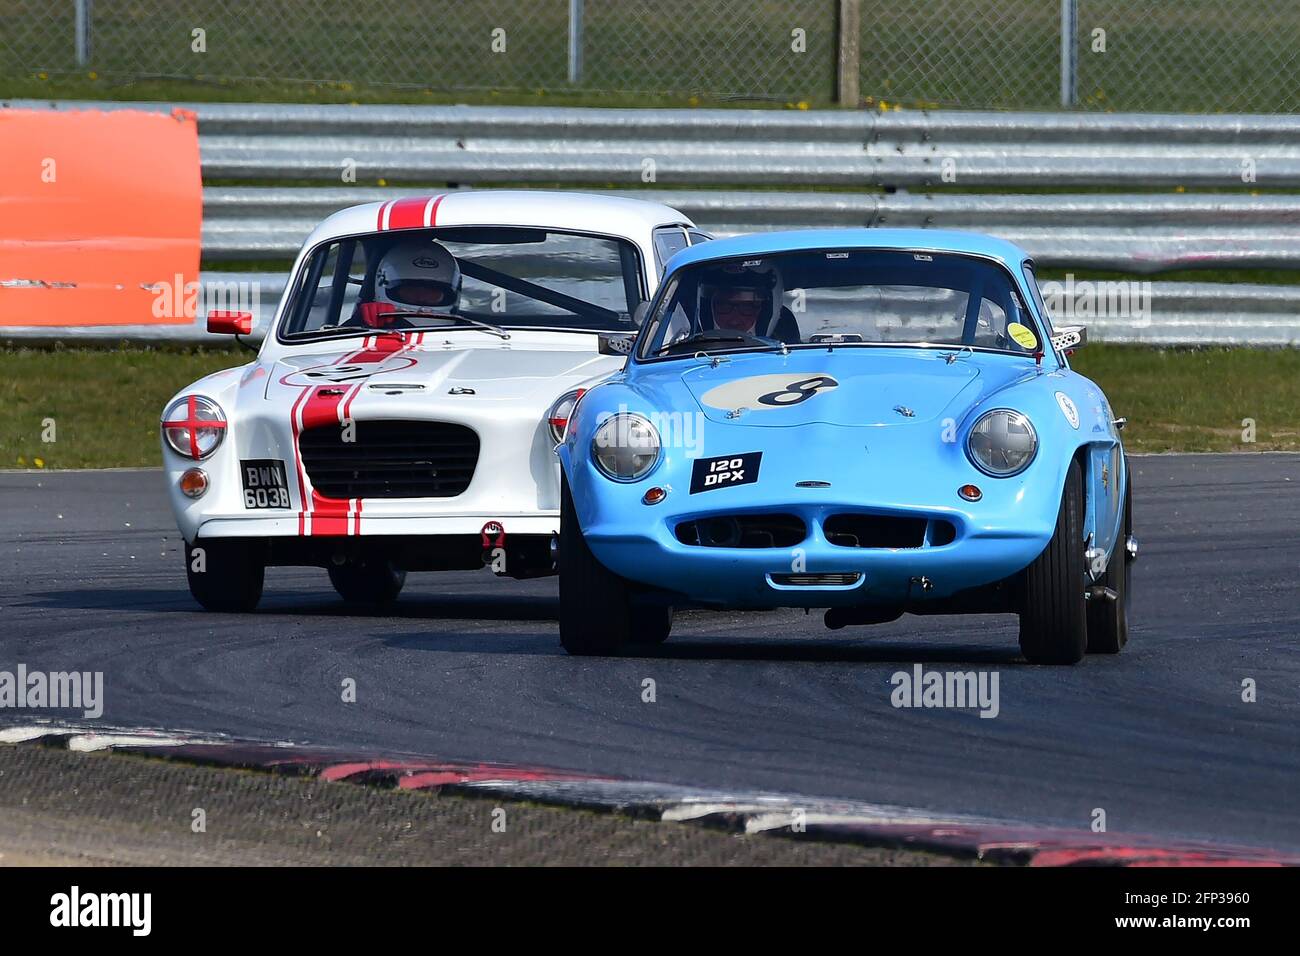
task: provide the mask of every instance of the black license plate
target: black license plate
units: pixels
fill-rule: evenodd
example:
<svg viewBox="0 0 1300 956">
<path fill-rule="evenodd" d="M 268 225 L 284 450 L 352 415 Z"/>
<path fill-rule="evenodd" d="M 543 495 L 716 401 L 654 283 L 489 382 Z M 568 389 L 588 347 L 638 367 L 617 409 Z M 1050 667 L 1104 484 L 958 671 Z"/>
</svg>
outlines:
<svg viewBox="0 0 1300 956">
<path fill-rule="evenodd" d="M 762 452 L 752 452 L 743 454 L 702 459 L 697 459 L 693 465 L 690 493 L 693 494 L 715 489 L 753 483 L 758 480 Z"/>
<path fill-rule="evenodd" d="M 240 468 L 245 507 L 251 509 L 289 508 L 291 506 L 284 464 L 283 460 L 258 459 L 260 460 L 241 460 Z"/>
</svg>

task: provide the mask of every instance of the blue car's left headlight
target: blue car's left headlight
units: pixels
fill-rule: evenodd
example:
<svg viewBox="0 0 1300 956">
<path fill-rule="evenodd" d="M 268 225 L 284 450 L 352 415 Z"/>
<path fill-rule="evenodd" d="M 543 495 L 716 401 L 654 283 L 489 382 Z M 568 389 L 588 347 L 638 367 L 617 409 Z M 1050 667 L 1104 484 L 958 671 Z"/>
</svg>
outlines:
<svg viewBox="0 0 1300 956">
<path fill-rule="evenodd" d="M 593 461 L 603 474 L 616 481 L 630 482 L 644 477 L 656 464 L 660 455 L 660 436 L 653 424 L 643 416 L 631 413 L 620 413 L 607 418 L 596 430 L 592 438 L 591 451 Z"/>
<path fill-rule="evenodd" d="M 1010 409 L 996 409 L 983 414 L 971 429 L 967 439 L 967 450 L 972 462 L 983 472 L 994 477 L 1010 477 L 1023 471 L 1033 460 L 1036 454 L 1038 443 L 1034 427 L 1025 415 Z"/>
</svg>

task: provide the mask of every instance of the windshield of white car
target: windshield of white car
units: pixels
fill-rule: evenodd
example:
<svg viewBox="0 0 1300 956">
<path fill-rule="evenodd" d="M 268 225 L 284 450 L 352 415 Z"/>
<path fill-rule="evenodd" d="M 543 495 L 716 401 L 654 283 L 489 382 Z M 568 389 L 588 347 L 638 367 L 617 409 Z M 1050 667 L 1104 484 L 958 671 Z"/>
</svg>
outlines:
<svg viewBox="0 0 1300 956">
<path fill-rule="evenodd" d="M 278 333 L 285 340 L 418 329 L 505 328 L 629 333 L 635 331 L 632 316 L 643 297 L 644 279 L 636 245 L 624 239 L 553 230 L 515 227 L 452 227 L 440 229 L 392 231 L 340 238 L 317 246 L 304 260 L 293 280 L 293 291 Z M 433 292 L 416 297 L 389 276 L 395 254 L 408 253 L 407 259 L 424 261 L 423 249 L 444 265 Z M 389 270 L 380 270 L 388 256 Z"/>
<path fill-rule="evenodd" d="M 901 345 L 987 350 L 1030 356 L 1045 349 L 1038 326 L 1006 269 L 992 260 L 954 253 L 889 250 L 815 250 L 705 261 L 677 270 L 653 306 L 635 350 L 641 360 L 694 355 L 690 343 L 708 334 L 716 337 L 706 352 L 742 351 L 774 341 L 789 348 Z"/>
</svg>

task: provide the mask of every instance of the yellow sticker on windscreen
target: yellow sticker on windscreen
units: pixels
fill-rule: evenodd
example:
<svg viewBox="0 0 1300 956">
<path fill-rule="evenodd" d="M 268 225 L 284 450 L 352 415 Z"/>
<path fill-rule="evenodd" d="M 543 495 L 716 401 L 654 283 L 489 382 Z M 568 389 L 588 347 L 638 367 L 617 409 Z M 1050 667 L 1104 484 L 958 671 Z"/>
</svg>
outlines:
<svg viewBox="0 0 1300 956">
<path fill-rule="evenodd" d="M 1026 349 L 1032 350 L 1037 348 L 1038 341 L 1033 331 L 1028 327 L 1019 323 L 1010 323 L 1007 327 L 1007 331 L 1010 336 L 1017 344 Z"/>
</svg>

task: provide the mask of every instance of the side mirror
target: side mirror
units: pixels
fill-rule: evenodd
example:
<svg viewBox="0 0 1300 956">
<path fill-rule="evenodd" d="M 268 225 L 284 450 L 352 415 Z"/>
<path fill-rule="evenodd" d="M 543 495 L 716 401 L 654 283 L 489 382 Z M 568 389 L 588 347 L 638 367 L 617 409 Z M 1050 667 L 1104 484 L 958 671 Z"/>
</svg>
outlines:
<svg viewBox="0 0 1300 956">
<path fill-rule="evenodd" d="M 1051 343 L 1056 350 L 1063 352 L 1071 352 L 1085 345 L 1087 341 L 1087 331 L 1085 326 L 1068 326 L 1057 329 L 1051 336 Z"/>
<path fill-rule="evenodd" d="M 209 333 L 220 334 L 247 335 L 251 333 L 253 326 L 253 316 L 251 312 L 229 311 L 210 311 L 207 316 L 206 327 Z"/>
<path fill-rule="evenodd" d="M 598 353 L 604 355 L 626 356 L 630 354 L 636 337 L 631 335 L 601 334 L 598 337 Z"/>
</svg>

